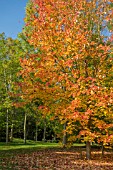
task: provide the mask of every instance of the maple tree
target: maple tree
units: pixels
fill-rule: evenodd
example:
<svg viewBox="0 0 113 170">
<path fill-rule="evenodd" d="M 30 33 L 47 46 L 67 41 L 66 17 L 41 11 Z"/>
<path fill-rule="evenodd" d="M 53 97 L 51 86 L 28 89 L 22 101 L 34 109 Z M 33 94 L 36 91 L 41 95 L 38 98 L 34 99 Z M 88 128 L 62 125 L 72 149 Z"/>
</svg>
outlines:
<svg viewBox="0 0 113 170">
<path fill-rule="evenodd" d="M 26 24 L 24 32 L 29 43 L 33 45 L 36 53 L 27 55 L 27 57 L 20 59 L 22 69 L 20 73 L 24 82 L 20 84 L 22 92 L 21 96 L 24 100 L 26 104 L 38 98 L 42 101 L 43 105 L 36 109 L 42 109 L 43 114 L 48 114 L 53 113 L 54 117 L 58 117 L 62 124 L 67 124 L 63 134 L 69 133 L 70 137 L 69 140 L 75 140 L 76 136 L 72 133 L 76 128 L 79 129 L 79 133 L 78 137 L 82 137 L 86 143 L 86 155 L 87 159 L 90 159 L 91 151 L 90 146 L 90 142 L 96 140 L 99 142 L 107 143 L 111 140 L 112 136 L 110 133 L 110 129 L 112 125 L 111 119 L 113 118 L 112 110 L 113 92 L 112 82 L 108 84 L 108 80 L 111 81 L 113 65 L 112 55 L 112 27 L 109 28 L 110 34 L 109 38 L 103 33 L 108 26 L 108 24 L 112 24 L 112 19 L 113 15 L 112 8 L 112 0 L 107 1 L 103 0 L 80 0 L 79 2 L 74 0 L 60 0 L 62 1 L 54 0 L 32 0 L 26 9 L 26 16 L 25 20 Z"/>
</svg>

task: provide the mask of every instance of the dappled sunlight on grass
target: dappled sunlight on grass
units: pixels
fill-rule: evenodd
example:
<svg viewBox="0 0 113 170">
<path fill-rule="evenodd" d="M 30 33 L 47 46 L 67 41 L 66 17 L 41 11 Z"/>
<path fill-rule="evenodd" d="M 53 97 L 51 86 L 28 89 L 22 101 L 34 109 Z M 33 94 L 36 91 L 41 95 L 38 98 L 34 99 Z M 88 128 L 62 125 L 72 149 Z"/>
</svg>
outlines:
<svg viewBox="0 0 113 170">
<path fill-rule="evenodd" d="M 27 149 L 31 148 L 29 149 L 38 148 L 46 148 L 51 147 L 49 148 L 53 147 L 57 147 L 60 145 L 57 143 L 44 142 L 38 141 L 38 142 L 27 140 L 27 142 L 28 143 L 24 144 L 24 140 L 20 139 L 14 139 L 14 141 L 9 143 L 6 145 L 5 143 L 1 142 L 0 144 L 0 148 L 1 152 L 3 150 L 7 150 L 22 149 Z"/>
</svg>

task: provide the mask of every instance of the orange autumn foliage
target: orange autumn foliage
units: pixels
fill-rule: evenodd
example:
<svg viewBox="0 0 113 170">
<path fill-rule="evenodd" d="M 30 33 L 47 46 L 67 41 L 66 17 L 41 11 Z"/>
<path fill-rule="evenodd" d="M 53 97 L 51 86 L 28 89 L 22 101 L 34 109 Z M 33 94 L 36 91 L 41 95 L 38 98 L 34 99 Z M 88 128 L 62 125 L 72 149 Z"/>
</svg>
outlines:
<svg viewBox="0 0 113 170">
<path fill-rule="evenodd" d="M 26 16 L 25 23 L 26 21 L 25 33 L 28 38 L 29 43 L 33 45 L 35 49 L 40 51 L 37 54 L 31 55 L 27 58 L 20 60 L 22 68 L 20 73 L 23 79 L 22 92 L 23 93 L 22 98 L 30 102 L 37 98 L 41 99 L 44 105 L 43 110 L 45 113 L 50 112 L 54 113 L 54 117 L 56 115 L 63 124 L 67 120 L 67 130 L 70 134 L 77 127 L 80 132 L 78 137 L 83 136 L 85 141 L 93 141 L 95 138 L 99 141 L 103 141 L 105 136 L 109 139 L 109 130 L 112 126 L 111 121 L 113 117 L 112 109 L 113 97 L 113 83 L 111 79 L 113 67 L 112 48 L 111 38 L 112 36 L 112 29 L 109 30 L 111 33 L 107 40 L 104 34 L 102 36 L 102 31 L 107 27 L 108 23 L 111 24 L 111 18 L 113 15 L 111 4 L 104 0 L 99 1 L 95 0 L 88 1 L 84 0 L 62 0 L 32 0 L 32 11 L 29 18 Z M 80 124 L 78 128 L 76 123 L 78 120 Z M 111 83 L 107 83 L 110 79 Z"/>
</svg>

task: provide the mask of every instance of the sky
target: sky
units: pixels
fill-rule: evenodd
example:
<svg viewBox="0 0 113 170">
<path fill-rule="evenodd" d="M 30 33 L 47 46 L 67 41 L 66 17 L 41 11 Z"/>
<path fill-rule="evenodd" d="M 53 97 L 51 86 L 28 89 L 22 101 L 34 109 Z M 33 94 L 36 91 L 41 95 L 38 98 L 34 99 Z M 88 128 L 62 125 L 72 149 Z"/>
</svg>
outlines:
<svg viewBox="0 0 113 170">
<path fill-rule="evenodd" d="M 8 37 L 12 37 L 14 39 L 16 38 L 18 33 L 21 32 L 24 25 L 25 9 L 26 5 L 28 1 L 29 0 L 0 0 L 0 33 L 4 32 L 7 38 Z"/>
</svg>

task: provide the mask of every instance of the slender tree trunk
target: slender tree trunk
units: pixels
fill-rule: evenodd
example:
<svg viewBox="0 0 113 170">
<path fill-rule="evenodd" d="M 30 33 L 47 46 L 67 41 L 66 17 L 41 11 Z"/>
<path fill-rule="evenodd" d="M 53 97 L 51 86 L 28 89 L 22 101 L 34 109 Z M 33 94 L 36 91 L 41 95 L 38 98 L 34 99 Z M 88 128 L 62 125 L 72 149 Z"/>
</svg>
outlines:
<svg viewBox="0 0 113 170">
<path fill-rule="evenodd" d="M 86 159 L 89 160 L 91 159 L 91 144 L 88 140 L 86 143 Z"/>
<path fill-rule="evenodd" d="M 24 123 L 24 144 L 26 144 L 26 123 L 27 115 L 25 111 Z"/>
<path fill-rule="evenodd" d="M 14 116 L 15 108 L 12 108 L 12 119 L 11 117 L 12 121 L 10 134 L 10 140 L 12 143 L 13 139 L 13 132 L 14 126 L 13 122 L 14 120 Z"/>
<path fill-rule="evenodd" d="M 12 122 L 11 128 L 10 141 L 13 141 L 13 126 L 14 126 Z"/>
<path fill-rule="evenodd" d="M 101 147 L 102 154 L 102 158 L 104 155 L 104 146 L 102 141 L 102 149 Z"/>
<path fill-rule="evenodd" d="M 44 126 L 43 139 L 44 143 L 46 140 L 46 127 L 47 129 L 46 124 L 46 119 L 44 119 Z"/>
<path fill-rule="evenodd" d="M 38 136 L 37 131 L 37 122 L 36 125 L 36 132 L 35 139 L 37 143 L 37 134 Z"/>
<path fill-rule="evenodd" d="M 6 144 L 8 144 L 9 140 L 9 131 L 8 133 L 9 128 L 8 125 L 9 127 L 8 123 L 9 119 L 8 121 L 9 117 L 8 118 L 9 114 L 9 111 L 7 107 L 6 114 Z"/>
<path fill-rule="evenodd" d="M 63 142 L 63 147 L 65 147 L 67 143 L 67 135 L 66 130 L 67 122 L 65 122 L 64 125 L 64 130 L 63 139 L 62 144 Z"/>
<path fill-rule="evenodd" d="M 8 128 L 9 124 L 8 126 L 9 122 L 8 123 L 9 119 L 9 109 L 7 107 L 6 112 L 6 144 L 8 144 L 9 140 L 9 134 L 8 130 L 9 132 L 9 126 Z M 8 85 L 6 77 L 6 70 L 4 68 L 4 80 L 6 92 L 7 95 L 8 92 Z M 9 99 L 9 96 L 8 97 Z"/>
</svg>

